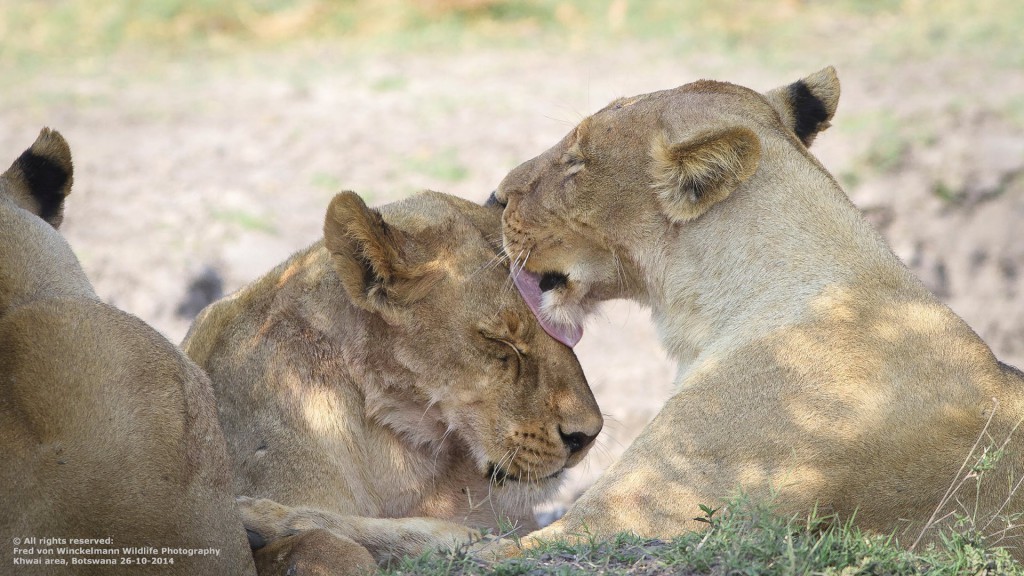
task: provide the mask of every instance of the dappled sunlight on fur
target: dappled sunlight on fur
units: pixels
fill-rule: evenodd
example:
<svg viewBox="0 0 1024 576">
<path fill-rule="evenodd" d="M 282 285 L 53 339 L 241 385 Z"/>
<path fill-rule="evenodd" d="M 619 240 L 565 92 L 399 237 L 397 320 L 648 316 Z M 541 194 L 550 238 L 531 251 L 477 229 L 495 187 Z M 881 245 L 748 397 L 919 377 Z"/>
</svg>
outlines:
<svg viewBox="0 0 1024 576">
<path fill-rule="evenodd" d="M 504 289 L 510 273 L 499 253 L 499 211 L 430 191 L 381 209 L 369 209 L 355 193 L 337 194 L 326 211 L 323 240 L 300 252 L 236 294 L 207 307 L 197 319 L 182 346 L 211 375 L 235 471 L 234 490 L 240 497 L 247 528 L 259 534 L 273 552 L 256 552 L 257 568 L 264 574 L 288 559 L 295 566 L 344 550 L 352 551 L 351 564 L 358 565 L 367 552 L 378 562 L 468 540 L 478 529 L 524 533 L 536 527 L 532 507 L 555 494 L 564 469 L 580 463 L 603 420 L 572 350 L 546 335 L 516 291 Z M 297 531 L 311 534 L 288 545 L 278 543 Z"/>
<path fill-rule="evenodd" d="M 582 533 L 604 537 L 624 530 L 658 538 L 701 527 L 699 504 L 716 506 L 741 490 L 757 499 L 771 499 L 783 515 L 822 511 L 881 533 L 895 532 L 908 545 L 924 530 L 926 540 L 939 534 L 925 526 L 951 523 L 953 503 L 994 535 L 992 516 L 1024 513 L 1024 498 L 1011 487 L 1024 473 L 1024 443 L 1016 427 L 1024 416 L 1024 376 L 998 361 L 974 332 L 920 283 L 867 224 L 830 175 L 806 148 L 829 124 L 838 104 L 839 84 L 833 69 L 828 68 L 762 95 L 737 85 L 707 80 L 610 104 L 583 122 L 554 147 L 511 171 L 493 195 L 503 207 L 503 241 L 507 255 L 529 253 L 527 271 L 568 277 L 544 296 L 575 315 L 580 307 L 613 298 L 628 298 L 649 306 L 667 352 L 678 361 L 678 391 L 623 455 L 558 521 L 524 541 Z M 989 459 L 985 473 L 961 483 L 958 471 L 980 437 L 1001 457 Z M 566 176 L 566 155 L 583 159 L 581 168 Z M 1021 539 L 999 529 L 1002 543 L 1020 547 Z"/>
</svg>

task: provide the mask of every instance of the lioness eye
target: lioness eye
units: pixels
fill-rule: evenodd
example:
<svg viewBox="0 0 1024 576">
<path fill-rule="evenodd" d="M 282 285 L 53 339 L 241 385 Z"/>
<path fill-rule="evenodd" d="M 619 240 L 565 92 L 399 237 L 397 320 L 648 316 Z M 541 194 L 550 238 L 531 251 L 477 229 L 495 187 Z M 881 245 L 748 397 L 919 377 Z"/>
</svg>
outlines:
<svg viewBox="0 0 1024 576">
<path fill-rule="evenodd" d="M 521 359 L 522 352 L 513 342 L 502 337 L 491 334 L 485 331 L 481 331 L 481 335 L 488 340 L 501 345 L 505 348 L 506 352 L 513 352 L 517 358 Z M 508 359 L 509 355 L 507 353 L 499 356 L 499 359 L 503 360 L 503 361 Z"/>
<path fill-rule="evenodd" d="M 502 339 L 495 339 L 495 341 L 499 342 L 504 345 L 508 347 L 514 353 L 517 358 L 521 356 L 521 352 L 514 344 L 509 341 Z"/>
<path fill-rule="evenodd" d="M 582 167 L 584 163 L 584 159 L 578 155 L 570 153 L 564 154 L 560 160 L 562 164 L 566 165 L 567 167 L 572 168 Z"/>
<path fill-rule="evenodd" d="M 566 166 L 565 176 L 568 177 L 577 173 L 583 169 L 585 165 L 584 160 L 578 156 L 571 154 L 564 154 L 561 160 L 562 164 Z"/>
</svg>

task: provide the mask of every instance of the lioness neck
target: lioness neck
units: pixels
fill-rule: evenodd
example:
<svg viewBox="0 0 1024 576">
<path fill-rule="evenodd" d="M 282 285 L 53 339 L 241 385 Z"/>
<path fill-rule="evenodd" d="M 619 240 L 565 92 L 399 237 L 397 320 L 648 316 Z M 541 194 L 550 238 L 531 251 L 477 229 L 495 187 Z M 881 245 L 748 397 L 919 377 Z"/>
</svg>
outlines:
<svg viewBox="0 0 1024 576">
<path fill-rule="evenodd" d="M 694 221 L 671 227 L 666 238 L 658 240 L 665 248 L 656 258 L 648 258 L 643 270 L 654 319 L 664 344 L 683 367 L 707 351 L 736 349 L 759 337 L 790 325 L 812 321 L 816 301 L 837 290 L 848 291 L 857 298 L 870 299 L 876 292 L 900 292 L 899 299 L 935 302 L 933 298 L 862 217 L 828 173 L 782 146 L 774 148 L 767 144 L 762 167 L 777 162 L 801 162 L 806 166 L 798 183 L 781 176 L 794 171 L 762 169 L 727 199 Z"/>
<path fill-rule="evenodd" d="M 295 426 L 317 442 L 330 466 L 346 470 L 347 486 L 354 496 L 344 505 L 335 502 L 335 507 L 359 513 L 386 516 L 402 516 L 417 512 L 436 496 L 435 478 L 451 475 L 453 467 L 470 465 L 455 456 L 459 449 L 458 438 L 444 438 L 447 427 L 439 421 L 438 411 L 415 393 L 410 381 L 415 376 L 382 351 L 389 348 L 377 319 L 351 302 L 332 268 L 329 254 L 321 241 L 296 254 L 245 290 L 257 300 L 248 305 L 260 318 L 260 331 L 279 353 L 288 346 L 297 366 L 316 366 L 313 371 L 296 380 L 272 373 L 266 386 L 272 393 L 269 405 L 296 405 L 283 418 L 299 417 L 301 424 Z M 371 471 L 362 483 L 350 479 L 362 478 L 361 470 Z M 379 508 L 361 508 L 371 502 Z"/>
</svg>

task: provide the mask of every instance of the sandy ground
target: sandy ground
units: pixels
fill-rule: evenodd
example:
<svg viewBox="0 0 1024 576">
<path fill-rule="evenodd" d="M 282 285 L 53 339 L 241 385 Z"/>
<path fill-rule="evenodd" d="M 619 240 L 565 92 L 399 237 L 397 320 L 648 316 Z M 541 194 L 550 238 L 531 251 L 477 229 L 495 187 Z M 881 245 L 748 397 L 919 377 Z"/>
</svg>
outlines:
<svg viewBox="0 0 1024 576">
<path fill-rule="evenodd" d="M 835 124 L 812 148 L 915 272 L 973 326 L 1005 361 L 1024 365 L 1024 317 L 1020 297 L 1024 267 L 1024 120 L 1024 70 L 993 71 L 982 62 L 916 62 L 881 65 L 825 50 L 794 70 L 768 70 L 695 54 L 677 55 L 657 45 L 638 43 L 601 51 L 549 53 L 531 50 L 436 54 L 358 55 L 331 44 L 272 53 L 155 62 L 128 56 L 76 69 L 42 70 L 0 87 L 0 157 L 14 159 L 44 124 L 59 129 L 71 144 L 76 164 L 75 185 L 63 229 L 101 297 L 150 323 L 178 343 L 196 310 L 189 304 L 189 286 L 197 279 L 219 279 L 225 293 L 235 290 L 318 237 L 326 203 L 338 190 L 351 189 L 378 205 L 429 187 L 482 202 L 507 171 L 556 142 L 577 121 L 615 97 L 670 87 L 702 77 L 720 78 L 764 90 L 795 80 L 827 64 L 837 64 L 844 90 Z M 570 478 L 560 502 L 567 502 L 621 452 L 671 393 L 672 371 L 642 309 L 617 301 L 590 323 L 577 352 L 608 421 L 596 451 Z"/>
</svg>

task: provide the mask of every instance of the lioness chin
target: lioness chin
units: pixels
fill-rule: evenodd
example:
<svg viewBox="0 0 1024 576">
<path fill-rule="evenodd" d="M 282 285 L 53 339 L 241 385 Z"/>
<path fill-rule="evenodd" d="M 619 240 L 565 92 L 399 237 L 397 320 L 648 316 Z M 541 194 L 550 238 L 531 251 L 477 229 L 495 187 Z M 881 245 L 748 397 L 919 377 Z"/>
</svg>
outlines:
<svg viewBox="0 0 1024 576">
<path fill-rule="evenodd" d="M 535 527 L 531 507 L 554 493 L 564 469 L 579 462 L 602 427 L 602 417 L 572 350 L 546 334 L 508 280 L 508 269 L 499 256 L 500 211 L 430 191 L 378 210 L 368 208 L 355 193 L 337 194 L 326 212 L 323 240 L 298 253 L 257 281 L 203 310 L 182 343 L 187 353 L 211 375 L 235 473 L 235 490 L 242 498 L 243 519 L 257 546 L 257 568 L 262 575 L 298 569 L 336 573 L 364 570 L 389 558 L 468 541 L 473 529 L 524 532 Z"/>
<path fill-rule="evenodd" d="M 895 534 L 909 545 L 934 521 L 963 515 L 998 544 L 1019 546 L 1021 529 L 1004 530 L 1024 509 L 1018 483 L 1024 472 L 1020 424 L 1024 414 L 1024 376 L 1001 362 L 962 320 L 930 294 L 859 214 L 834 179 L 806 149 L 829 123 L 838 103 L 839 84 L 833 69 L 829 68 L 764 94 L 724 82 L 700 81 L 679 88 L 617 100 L 580 123 L 558 145 L 511 171 L 491 200 L 502 207 L 504 252 L 524 267 L 544 323 L 574 326 L 602 299 L 629 298 L 649 306 L 665 347 L 678 362 L 678 391 L 620 459 L 555 524 L 525 539 L 527 543 L 550 537 L 630 531 L 649 536 L 670 536 L 699 527 L 700 504 L 716 505 L 741 490 L 755 498 L 772 500 L 780 513 L 833 513 L 866 529 Z M 961 483 L 986 453 L 984 472 Z"/>
<path fill-rule="evenodd" d="M 142 321 L 99 300 L 69 245 L 56 229 L 63 217 L 64 200 L 73 185 L 70 148 L 58 132 L 43 128 L 37 140 L 0 177 L 0 525 L 0 572 L 24 574 L 97 574 L 144 569 L 145 574 L 231 576 L 254 573 L 253 561 L 232 493 L 230 469 L 208 379 L 181 351 Z M 203 556 L 178 550 L 216 550 Z M 61 552 L 61 543 L 76 552 Z"/>
</svg>

